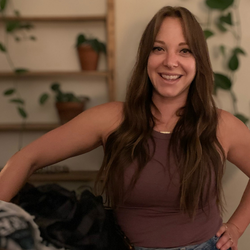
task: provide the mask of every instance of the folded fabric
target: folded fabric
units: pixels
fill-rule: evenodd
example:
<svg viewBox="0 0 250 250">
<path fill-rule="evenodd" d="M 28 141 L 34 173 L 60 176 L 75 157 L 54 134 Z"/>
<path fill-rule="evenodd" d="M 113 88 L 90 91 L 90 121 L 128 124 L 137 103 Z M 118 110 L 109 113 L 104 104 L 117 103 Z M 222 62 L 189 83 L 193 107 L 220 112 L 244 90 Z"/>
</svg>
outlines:
<svg viewBox="0 0 250 250">
<path fill-rule="evenodd" d="M 127 239 L 120 229 L 116 222 L 112 209 L 107 210 L 103 205 L 103 200 L 101 196 L 96 196 L 88 190 L 83 191 L 79 199 L 78 200 L 74 191 L 70 191 L 56 184 L 47 184 L 41 186 L 35 187 L 31 185 L 26 185 L 15 198 L 15 202 L 29 213 L 35 216 L 35 221 L 39 227 L 42 237 L 46 242 L 51 243 L 56 247 L 61 247 L 73 250 L 123 250 L 132 249 Z"/>
<path fill-rule="evenodd" d="M 40 233 L 37 225 L 33 222 L 33 217 L 17 205 L 8 202 L 0 201 L 0 249 L 9 250 L 54 250 L 54 247 L 48 247 L 42 244 L 42 238 L 40 237 Z"/>
</svg>

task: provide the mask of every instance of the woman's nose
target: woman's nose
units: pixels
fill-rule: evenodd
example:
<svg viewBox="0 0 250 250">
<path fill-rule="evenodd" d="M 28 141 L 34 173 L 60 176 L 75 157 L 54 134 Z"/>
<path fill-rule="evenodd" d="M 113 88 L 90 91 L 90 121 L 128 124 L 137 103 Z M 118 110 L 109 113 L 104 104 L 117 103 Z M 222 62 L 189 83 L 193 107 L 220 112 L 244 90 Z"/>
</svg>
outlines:
<svg viewBox="0 0 250 250">
<path fill-rule="evenodd" d="M 166 54 L 163 62 L 164 66 L 165 66 L 169 68 L 173 68 L 178 66 L 178 59 L 176 54 L 172 52 L 169 52 L 167 53 Z"/>
</svg>

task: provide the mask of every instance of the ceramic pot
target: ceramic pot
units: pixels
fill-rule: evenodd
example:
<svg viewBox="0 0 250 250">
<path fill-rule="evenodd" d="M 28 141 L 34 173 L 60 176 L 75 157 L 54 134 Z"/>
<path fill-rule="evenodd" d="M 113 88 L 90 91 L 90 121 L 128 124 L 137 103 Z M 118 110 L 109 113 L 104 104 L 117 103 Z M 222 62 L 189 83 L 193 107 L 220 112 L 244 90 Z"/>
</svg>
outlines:
<svg viewBox="0 0 250 250">
<path fill-rule="evenodd" d="M 58 102 L 57 101 L 56 106 L 61 124 L 63 124 L 67 122 L 72 119 L 78 115 L 82 112 L 84 111 L 85 107 L 85 102 Z"/>
<path fill-rule="evenodd" d="M 78 51 L 79 59 L 81 67 L 82 70 L 93 71 L 97 70 L 98 63 L 99 57 L 99 53 L 98 53 L 89 45 L 80 45 L 77 49 Z"/>
</svg>

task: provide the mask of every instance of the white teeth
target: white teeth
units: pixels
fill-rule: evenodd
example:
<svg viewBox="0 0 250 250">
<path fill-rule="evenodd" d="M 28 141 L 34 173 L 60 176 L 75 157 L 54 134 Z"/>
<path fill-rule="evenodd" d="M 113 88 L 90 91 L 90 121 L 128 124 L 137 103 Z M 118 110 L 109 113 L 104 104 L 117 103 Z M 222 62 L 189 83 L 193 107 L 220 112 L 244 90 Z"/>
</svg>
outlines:
<svg viewBox="0 0 250 250">
<path fill-rule="evenodd" d="M 170 80 L 174 80 L 180 77 L 180 75 L 167 75 L 161 74 L 161 76 L 165 79 Z"/>
</svg>

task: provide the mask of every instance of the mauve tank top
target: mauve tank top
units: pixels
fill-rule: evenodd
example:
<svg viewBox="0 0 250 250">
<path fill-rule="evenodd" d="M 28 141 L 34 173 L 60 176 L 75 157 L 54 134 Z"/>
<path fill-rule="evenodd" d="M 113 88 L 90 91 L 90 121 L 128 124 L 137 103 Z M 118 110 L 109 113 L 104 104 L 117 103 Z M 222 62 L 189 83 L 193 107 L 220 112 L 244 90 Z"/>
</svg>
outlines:
<svg viewBox="0 0 250 250">
<path fill-rule="evenodd" d="M 180 197 L 179 188 L 179 178 L 172 155 L 168 156 L 168 146 L 171 134 L 163 134 L 159 132 L 153 131 L 153 135 L 156 145 L 154 157 L 144 168 L 133 190 L 122 206 L 119 207 L 116 212 L 118 222 L 124 232 L 134 245 L 149 248 L 172 248 L 199 244 L 206 241 L 215 235 L 222 223 L 222 220 L 216 203 L 216 199 L 215 195 L 210 195 L 209 205 L 204 207 L 204 211 L 198 209 L 194 220 L 191 220 L 188 215 L 181 212 L 179 202 Z M 135 170 L 135 164 L 133 164 L 125 170 L 125 188 L 128 186 Z M 149 143 L 151 151 L 153 147 L 152 142 Z M 170 161 L 167 160 L 170 156 Z"/>
</svg>

